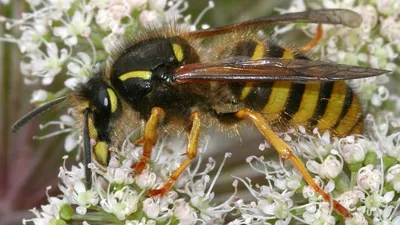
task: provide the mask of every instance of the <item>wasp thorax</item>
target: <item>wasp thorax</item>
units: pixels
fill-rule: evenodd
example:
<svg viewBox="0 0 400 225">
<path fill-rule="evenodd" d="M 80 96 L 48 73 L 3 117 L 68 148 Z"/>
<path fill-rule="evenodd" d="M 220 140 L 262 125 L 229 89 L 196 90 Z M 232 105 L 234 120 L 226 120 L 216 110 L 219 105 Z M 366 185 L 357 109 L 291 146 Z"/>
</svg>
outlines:
<svg viewBox="0 0 400 225">
<path fill-rule="evenodd" d="M 157 38 L 152 38 L 137 42 L 130 47 L 125 49 L 115 61 L 112 66 L 111 71 L 111 83 L 123 98 L 132 104 L 140 101 L 147 96 L 159 85 L 167 84 L 172 81 L 172 75 L 174 70 L 181 65 L 198 61 L 198 57 L 193 48 L 183 39 L 179 37 L 170 37 L 168 38 L 161 37 Z"/>
</svg>

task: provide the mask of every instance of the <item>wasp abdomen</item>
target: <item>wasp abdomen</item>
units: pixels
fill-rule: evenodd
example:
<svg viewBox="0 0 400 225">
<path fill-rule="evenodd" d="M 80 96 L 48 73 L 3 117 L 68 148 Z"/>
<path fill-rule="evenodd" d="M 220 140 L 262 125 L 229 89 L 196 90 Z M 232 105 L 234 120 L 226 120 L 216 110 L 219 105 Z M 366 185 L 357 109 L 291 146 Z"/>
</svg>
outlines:
<svg viewBox="0 0 400 225">
<path fill-rule="evenodd" d="M 343 81 L 322 82 L 318 81 L 299 82 L 280 80 L 268 82 L 253 82 L 235 83 L 229 84 L 230 88 L 237 99 L 244 102 L 246 106 L 262 113 L 269 122 L 278 122 L 283 125 L 294 127 L 302 126 L 306 127 L 310 130 L 317 128 L 321 131 L 330 130 L 334 134 L 338 136 L 343 136 L 352 133 L 359 133 L 363 130 L 362 109 L 358 97 L 348 85 Z M 286 49 L 272 42 L 254 39 L 239 42 L 230 48 L 221 53 L 221 56 L 227 57 L 232 56 L 244 56 L 255 60 L 266 57 L 274 57 L 286 59 L 308 59 L 301 53 L 295 53 L 289 49 Z"/>
<path fill-rule="evenodd" d="M 282 124 L 295 127 L 300 126 L 304 126 L 311 129 L 317 128 L 321 131 L 328 130 L 332 131 L 335 135 L 340 136 L 346 135 L 352 133 L 358 133 L 362 131 L 362 108 L 358 97 L 348 85 L 344 81 L 326 82 L 314 82 L 298 83 L 290 81 L 272 81 L 274 82 L 232 84 L 233 89 L 235 89 L 238 96 L 245 104 L 248 107 L 261 112 L 269 122 L 279 122 Z"/>
</svg>

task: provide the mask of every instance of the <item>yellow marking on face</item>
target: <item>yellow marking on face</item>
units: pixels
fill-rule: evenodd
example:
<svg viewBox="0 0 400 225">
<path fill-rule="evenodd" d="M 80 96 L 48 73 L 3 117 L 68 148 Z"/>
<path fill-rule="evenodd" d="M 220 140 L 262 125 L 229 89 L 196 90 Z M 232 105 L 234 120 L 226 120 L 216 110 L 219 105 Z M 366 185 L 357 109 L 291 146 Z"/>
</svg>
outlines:
<svg viewBox="0 0 400 225">
<path fill-rule="evenodd" d="M 89 106 L 89 104 L 90 106 L 89 101 L 85 100 L 83 100 L 78 102 L 80 103 L 78 104 L 82 104 L 82 107 L 88 109 L 86 108 L 91 108 Z"/>
<path fill-rule="evenodd" d="M 249 95 L 251 91 L 253 86 L 254 86 L 254 82 L 246 82 L 244 87 L 243 88 L 241 93 L 240 100 L 242 100 L 246 99 L 248 95 Z"/>
<path fill-rule="evenodd" d="M 111 105 L 111 112 L 114 113 L 117 109 L 118 105 L 116 104 L 118 104 L 118 100 L 116 95 L 114 91 L 110 88 L 107 88 L 107 91 L 110 99 Z"/>
<path fill-rule="evenodd" d="M 88 121 L 89 134 L 90 138 L 95 139 L 97 139 L 98 135 L 97 130 L 94 125 L 93 121 L 90 117 Z"/>
<path fill-rule="evenodd" d="M 265 53 L 265 50 L 264 43 L 260 42 L 262 43 L 258 43 L 255 48 L 252 56 L 251 57 L 252 60 L 260 59 L 264 57 Z"/>
<path fill-rule="evenodd" d="M 293 53 L 290 51 L 286 49 L 285 48 L 282 58 L 285 59 L 293 59 L 294 57 Z"/>
<path fill-rule="evenodd" d="M 270 94 L 268 102 L 262 110 L 262 113 L 269 114 L 266 117 L 268 121 L 273 121 L 279 118 L 280 114 L 284 109 L 286 104 L 286 102 L 289 96 L 292 83 L 293 82 L 287 81 L 275 81 L 273 85 L 271 94 Z"/>
<path fill-rule="evenodd" d="M 338 81 L 334 83 L 334 86 L 332 90 L 331 96 L 324 114 L 319 120 L 317 126 L 320 132 L 321 131 L 331 128 L 336 122 L 338 120 L 343 108 L 347 89 L 346 83 L 343 81 Z"/>
<path fill-rule="evenodd" d="M 95 146 L 94 145 L 94 150 L 95 156 L 97 160 L 98 161 L 103 165 L 107 165 L 108 153 L 108 147 L 107 143 L 103 142 L 97 142 Z"/>
<path fill-rule="evenodd" d="M 335 130 L 338 135 L 338 136 L 342 136 L 348 134 L 354 126 L 356 123 L 358 119 L 362 114 L 362 110 L 357 96 L 353 94 L 352 103 L 350 107 L 350 108 L 347 112 L 347 113 L 340 122 L 338 126 L 337 126 Z"/>
<path fill-rule="evenodd" d="M 152 72 L 147 70 L 135 70 L 137 71 L 132 71 L 124 74 L 119 77 L 120 80 L 123 81 L 124 81 L 131 78 L 138 78 L 146 80 L 149 80 L 151 78 Z"/>
<path fill-rule="evenodd" d="M 183 60 L 184 54 L 182 48 L 179 44 L 173 43 L 175 44 L 172 44 L 174 54 L 177 60 L 180 62 Z"/>
</svg>

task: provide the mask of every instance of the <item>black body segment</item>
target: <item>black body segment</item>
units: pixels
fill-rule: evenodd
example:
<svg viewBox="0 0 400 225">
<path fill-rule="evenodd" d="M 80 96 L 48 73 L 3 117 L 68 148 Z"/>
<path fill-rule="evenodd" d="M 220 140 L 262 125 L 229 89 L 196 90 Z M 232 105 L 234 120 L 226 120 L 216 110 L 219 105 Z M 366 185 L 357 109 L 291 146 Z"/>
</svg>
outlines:
<svg viewBox="0 0 400 225">
<path fill-rule="evenodd" d="M 304 83 L 293 83 L 290 90 L 290 93 L 287 100 L 284 112 L 282 115 L 283 119 L 289 121 L 292 117 L 298 110 L 305 90 L 306 84 Z"/>
<path fill-rule="evenodd" d="M 310 121 L 310 126 L 315 126 L 318 122 L 318 121 L 324 114 L 331 95 L 332 94 L 333 86 L 334 83 L 332 82 L 324 82 L 322 83 L 321 84 L 320 93 L 318 99 L 319 104 L 317 106 L 316 110 L 313 114 L 313 116 L 311 120 Z"/>
<path fill-rule="evenodd" d="M 338 119 L 334 125 L 333 128 L 334 129 L 338 126 L 344 117 L 348 112 L 352 105 L 353 98 L 354 94 L 352 90 L 349 86 L 346 86 L 346 92 L 345 96 L 344 103 L 343 107 Z M 357 118 L 353 118 L 356 120 L 357 120 Z"/>
<path fill-rule="evenodd" d="M 271 57 L 282 58 L 284 53 L 285 49 L 279 45 L 272 42 L 269 42 L 269 49 L 268 54 L 267 56 Z"/>
<path fill-rule="evenodd" d="M 160 37 L 146 40 L 136 43 L 124 51 L 117 59 L 114 63 L 111 69 L 111 83 L 115 88 L 120 96 L 145 118 L 147 119 L 150 114 L 153 107 L 158 106 L 166 109 L 167 113 L 180 113 L 184 115 L 190 114 L 190 107 L 196 103 L 197 97 L 193 94 L 189 92 L 185 92 L 179 87 L 171 85 L 171 77 L 174 70 L 180 66 L 189 63 L 195 63 L 199 61 L 199 57 L 193 47 L 185 40 L 179 37 L 163 38 Z"/>
</svg>

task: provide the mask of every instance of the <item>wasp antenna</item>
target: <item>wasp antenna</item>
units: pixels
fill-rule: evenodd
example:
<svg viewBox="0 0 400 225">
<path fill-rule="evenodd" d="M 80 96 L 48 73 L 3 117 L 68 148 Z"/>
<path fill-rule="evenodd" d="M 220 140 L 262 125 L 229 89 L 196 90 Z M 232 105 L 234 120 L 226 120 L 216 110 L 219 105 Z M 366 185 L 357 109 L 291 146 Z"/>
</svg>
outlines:
<svg viewBox="0 0 400 225">
<path fill-rule="evenodd" d="M 90 111 L 87 109 L 85 109 L 84 114 L 84 132 L 83 136 L 84 150 L 84 161 L 85 169 L 86 185 L 87 189 L 90 189 L 91 187 L 92 179 L 92 175 L 91 171 L 88 166 L 91 162 L 91 145 L 90 141 L 89 124 L 89 115 Z"/>
<path fill-rule="evenodd" d="M 43 112 L 49 109 L 67 99 L 67 96 L 63 96 L 63 97 L 58 98 L 51 101 L 43 105 L 36 108 L 21 118 L 12 125 L 12 131 L 15 132 L 18 130 L 27 123 Z"/>
</svg>

